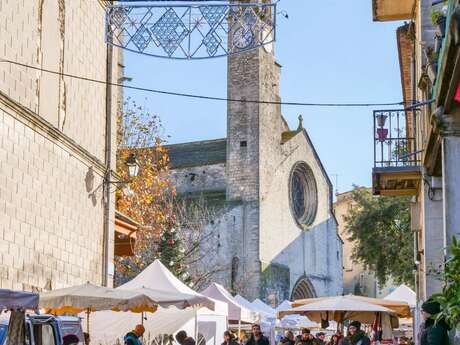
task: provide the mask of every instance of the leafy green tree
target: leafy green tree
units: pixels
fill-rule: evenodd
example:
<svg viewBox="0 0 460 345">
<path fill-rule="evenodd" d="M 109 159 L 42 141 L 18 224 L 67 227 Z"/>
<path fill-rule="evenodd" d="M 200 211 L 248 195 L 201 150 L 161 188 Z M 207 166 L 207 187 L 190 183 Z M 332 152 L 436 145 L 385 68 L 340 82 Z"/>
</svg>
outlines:
<svg viewBox="0 0 460 345">
<path fill-rule="evenodd" d="M 446 263 L 444 267 L 444 271 L 441 273 L 445 284 L 441 293 L 434 295 L 433 298 L 441 304 L 441 312 L 437 316 L 438 320 L 443 319 L 448 323 L 451 328 L 460 330 L 460 242 L 454 236 L 450 250 L 451 257 Z"/>
<path fill-rule="evenodd" d="M 406 197 L 374 197 L 369 189 L 355 188 L 352 194 L 354 203 L 345 218 L 347 224 L 346 229 L 350 241 L 355 242 L 352 259 L 361 263 L 368 269 L 374 272 L 380 284 L 385 284 L 390 277 L 398 284 L 404 283 L 408 285 L 413 285 L 414 278 L 413 247 L 413 234 L 410 228 L 410 212 L 409 205 L 410 199 Z"/>
</svg>

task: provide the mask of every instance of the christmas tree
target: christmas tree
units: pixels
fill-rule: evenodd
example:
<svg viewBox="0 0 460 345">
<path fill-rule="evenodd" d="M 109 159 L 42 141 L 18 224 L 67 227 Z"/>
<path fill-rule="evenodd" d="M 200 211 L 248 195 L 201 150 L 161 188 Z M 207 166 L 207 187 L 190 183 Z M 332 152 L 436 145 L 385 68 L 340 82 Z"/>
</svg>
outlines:
<svg viewBox="0 0 460 345">
<path fill-rule="evenodd" d="M 171 228 L 162 232 L 158 246 L 157 251 L 157 258 L 179 279 L 187 285 L 191 285 L 192 281 L 187 269 L 189 269 L 185 263 L 185 251 L 182 244 L 177 232 L 175 228 Z"/>
</svg>

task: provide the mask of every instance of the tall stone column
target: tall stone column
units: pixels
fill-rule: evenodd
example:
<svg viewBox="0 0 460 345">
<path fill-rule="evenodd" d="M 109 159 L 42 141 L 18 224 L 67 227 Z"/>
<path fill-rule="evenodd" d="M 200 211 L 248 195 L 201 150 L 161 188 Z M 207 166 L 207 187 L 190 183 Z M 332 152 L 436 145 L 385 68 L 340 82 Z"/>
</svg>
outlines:
<svg viewBox="0 0 460 345">
<path fill-rule="evenodd" d="M 444 227 L 444 231 L 446 238 L 446 244 L 447 249 L 451 244 L 453 235 L 460 239 L 460 133 L 449 133 L 442 139 L 442 155 L 443 177 L 443 193 L 444 205 L 443 209 Z"/>
<path fill-rule="evenodd" d="M 439 278 L 437 273 L 442 266 L 444 259 L 444 252 L 445 238 L 443 228 L 443 219 L 442 215 L 443 205 L 443 201 L 442 190 L 436 184 L 435 179 L 428 176 L 426 178 L 429 183 L 424 185 L 422 192 L 423 226 L 424 226 L 423 237 L 423 246 L 424 258 L 423 262 L 424 278 L 424 295 L 419 297 L 423 300 L 425 300 L 435 293 L 442 289 L 442 282 Z"/>
</svg>

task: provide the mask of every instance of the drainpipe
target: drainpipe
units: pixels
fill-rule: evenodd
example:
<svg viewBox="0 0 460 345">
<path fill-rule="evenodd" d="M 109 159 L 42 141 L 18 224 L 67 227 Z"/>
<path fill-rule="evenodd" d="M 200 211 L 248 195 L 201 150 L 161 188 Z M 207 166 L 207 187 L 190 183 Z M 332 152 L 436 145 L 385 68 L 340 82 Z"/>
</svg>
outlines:
<svg viewBox="0 0 460 345">
<path fill-rule="evenodd" d="M 102 286 L 108 286 L 109 250 L 109 244 L 111 225 L 111 220 L 110 215 L 112 200 L 112 196 L 110 192 L 110 182 L 112 175 L 112 114 L 112 76 L 113 54 L 113 46 L 107 43 L 106 79 L 106 118 L 105 141 L 105 161 L 106 171 L 104 177 L 103 199 L 104 203 L 104 217 L 102 263 Z"/>
</svg>

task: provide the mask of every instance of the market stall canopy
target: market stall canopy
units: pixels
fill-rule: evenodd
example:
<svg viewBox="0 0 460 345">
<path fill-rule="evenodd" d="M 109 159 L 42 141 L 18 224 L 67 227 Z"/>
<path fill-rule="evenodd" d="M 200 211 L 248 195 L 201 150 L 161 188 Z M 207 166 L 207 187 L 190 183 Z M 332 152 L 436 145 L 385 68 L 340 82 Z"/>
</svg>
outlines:
<svg viewBox="0 0 460 345">
<path fill-rule="evenodd" d="M 91 312 L 103 310 L 126 311 L 133 311 L 137 312 L 146 311 L 155 311 L 158 303 L 148 296 L 134 291 L 126 291 L 97 286 L 90 283 L 46 292 L 40 295 L 39 303 L 39 307 L 45 309 L 52 314 L 59 315 L 67 313 L 72 314 L 76 314 L 83 311 Z"/>
<path fill-rule="evenodd" d="M 16 291 L 5 289 L 0 289 L 0 311 L 7 310 L 38 310 L 39 295 L 34 293 Z"/>
<path fill-rule="evenodd" d="M 266 314 L 261 315 L 261 312 L 254 307 L 251 302 L 250 302 L 240 295 L 236 295 L 234 298 L 236 301 L 247 309 L 250 310 L 257 315 L 258 322 L 260 319 L 267 316 Z"/>
<path fill-rule="evenodd" d="M 297 314 L 306 316 L 317 323 L 327 319 L 339 322 L 343 322 L 345 320 L 356 320 L 365 323 L 371 323 L 375 320 L 376 313 L 385 313 L 391 316 L 394 316 L 394 312 L 387 308 L 374 304 L 367 303 L 350 297 L 351 296 L 336 296 L 323 298 L 318 301 L 318 299 L 312 303 L 305 302 L 305 304 L 287 311 L 279 311 L 278 316 L 282 318 L 287 315 Z M 392 322 L 397 325 L 397 319 Z"/>
<path fill-rule="evenodd" d="M 411 316 L 410 309 L 408 304 L 404 302 L 392 301 L 383 299 L 379 299 L 361 296 L 351 295 L 352 294 L 344 296 L 348 299 L 353 299 L 362 302 L 375 305 L 384 307 L 389 309 L 400 317 L 402 318 Z M 293 307 L 297 307 L 308 304 L 319 302 L 333 297 L 321 297 L 319 298 L 305 299 L 301 300 L 297 300 L 292 303 Z"/>
<path fill-rule="evenodd" d="M 277 323 L 277 327 L 288 329 L 314 328 L 319 328 L 319 324 L 312 321 L 307 317 L 303 315 L 291 314 L 292 315 L 287 315 L 281 318 Z M 283 311 L 288 311 L 293 309 L 290 301 L 284 300 L 276 309 L 276 313 Z"/>
<path fill-rule="evenodd" d="M 406 302 L 409 306 L 410 308 L 414 308 L 416 305 L 416 293 L 409 287 L 403 284 L 402 284 L 392 292 L 383 299 L 386 300 L 393 301 Z"/>
<path fill-rule="evenodd" d="M 239 321 L 249 323 L 255 322 L 257 319 L 257 314 L 254 312 L 248 309 L 235 300 L 233 296 L 221 285 L 213 282 L 210 286 L 201 292 L 202 295 L 227 303 L 228 305 L 228 317 L 229 321 Z"/>
<path fill-rule="evenodd" d="M 117 340 L 123 343 L 123 336 L 134 328 L 136 324 L 141 323 L 141 318 L 139 314 L 127 313 L 116 313 L 109 311 L 100 311 L 92 314 L 90 322 L 91 326 L 91 337 L 93 344 L 110 345 L 117 343 Z M 195 311 L 191 308 L 180 310 L 173 308 L 164 309 L 160 307 L 156 313 L 146 313 L 143 323 L 146 330 L 145 337 L 156 337 L 163 334 L 173 334 L 191 319 L 195 318 Z"/>
<path fill-rule="evenodd" d="M 272 318 L 276 318 L 276 311 L 272 308 L 259 299 L 255 299 L 252 303 L 252 304 L 256 310 L 258 310 L 262 313 L 268 315 L 268 317 Z"/>
<path fill-rule="evenodd" d="M 215 305 L 213 300 L 203 295 L 196 292 L 183 283 L 170 272 L 159 260 L 156 260 L 134 278 L 130 281 L 120 286 L 115 290 L 133 290 L 147 288 L 156 291 L 161 291 L 168 294 L 175 295 L 176 297 L 181 296 L 187 300 L 188 305 L 192 306 L 199 305 L 206 307 L 214 311 Z"/>
<path fill-rule="evenodd" d="M 276 312 L 278 312 L 282 310 L 288 310 L 292 308 L 292 303 L 290 301 L 286 300 L 284 301 L 280 304 L 278 306 L 276 309 Z"/>
<path fill-rule="evenodd" d="M 350 295 L 350 297 L 363 302 L 372 304 L 384 307 L 389 309 L 402 318 L 407 317 L 411 317 L 410 307 L 406 302 L 398 301 L 394 301 L 390 300 L 373 298 L 361 296 Z"/>
</svg>

